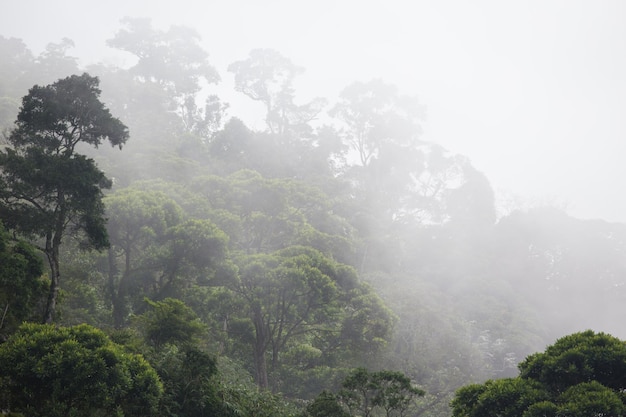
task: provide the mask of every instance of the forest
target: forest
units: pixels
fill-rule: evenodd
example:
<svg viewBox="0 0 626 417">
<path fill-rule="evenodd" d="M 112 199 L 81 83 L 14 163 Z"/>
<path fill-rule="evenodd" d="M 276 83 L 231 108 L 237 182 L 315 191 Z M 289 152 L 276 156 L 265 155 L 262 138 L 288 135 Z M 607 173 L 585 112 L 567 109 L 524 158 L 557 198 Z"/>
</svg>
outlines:
<svg viewBox="0 0 626 417">
<path fill-rule="evenodd" d="M 305 69 L 273 49 L 254 49 L 219 75 L 193 29 L 173 26 L 166 30 L 154 28 L 149 19 L 128 19 L 106 44 L 134 56 L 134 64 L 127 68 L 101 64 L 81 68 L 71 54 L 72 40 L 64 39 L 35 56 L 21 39 L 0 37 L 0 365 L 0 409 L 27 416 L 424 416 L 483 416 L 490 411 L 466 400 L 509 389 L 536 406 L 524 416 L 557 415 L 581 392 L 552 385 L 562 380 L 549 373 L 552 357 L 575 341 L 593 346 L 614 345 L 615 355 L 623 355 L 623 344 L 604 332 L 624 338 L 623 309 L 626 299 L 626 224 L 573 218 L 554 206 L 499 211 L 489 180 L 465 157 L 421 138 L 424 104 L 382 79 L 348 84 L 338 97 L 297 102 L 295 82 Z M 233 77 L 236 91 L 259 105 L 265 116 L 264 128 L 250 128 L 215 94 L 206 93 L 224 77 Z M 590 377 L 581 377 L 586 389 L 613 401 L 608 415 L 623 415 L 623 386 L 606 379 L 591 385 Z"/>
</svg>

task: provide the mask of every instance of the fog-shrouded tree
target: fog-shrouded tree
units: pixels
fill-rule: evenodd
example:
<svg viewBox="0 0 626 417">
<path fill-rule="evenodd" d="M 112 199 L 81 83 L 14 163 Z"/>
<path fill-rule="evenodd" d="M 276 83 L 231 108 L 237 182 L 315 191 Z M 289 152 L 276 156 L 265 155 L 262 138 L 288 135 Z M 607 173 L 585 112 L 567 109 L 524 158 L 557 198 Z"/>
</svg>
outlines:
<svg viewBox="0 0 626 417">
<path fill-rule="evenodd" d="M 163 243 L 165 234 L 168 228 L 180 223 L 182 218 L 182 211 L 177 204 L 162 193 L 146 190 L 126 188 L 107 196 L 105 200 L 107 211 L 108 222 L 107 227 L 111 244 L 108 250 L 108 280 L 107 285 L 111 303 L 114 326 L 118 329 L 125 324 L 127 316 L 132 312 L 128 310 L 129 297 L 133 294 L 133 287 L 137 286 L 141 275 L 156 269 L 154 257 L 162 254 L 159 248 Z M 149 294 L 139 294 L 140 299 Z"/>
<path fill-rule="evenodd" d="M 235 89 L 252 99 L 263 104 L 266 111 L 266 121 L 268 132 L 282 136 L 288 133 L 303 135 L 309 134 L 311 129 L 307 124 L 315 119 L 326 103 L 325 99 L 317 98 L 303 105 L 294 104 L 295 93 L 293 83 L 295 77 L 303 73 L 304 69 L 296 65 L 277 51 L 272 49 L 252 49 L 247 59 L 234 62 L 227 69 L 235 75 Z"/>
<path fill-rule="evenodd" d="M 50 83 L 57 79 L 69 76 L 70 75 L 79 73 L 78 58 L 68 55 L 68 51 L 75 46 L 74 41 L 68 38 L 63 38 L 60 42 L 56 43 L 52 42 L 47 44 L 44 50 L 36 59 L 33 77 L 38 84 Z"/>
<path fill-rule="evenodd" d="M 114 117 L 99 99 L 98 79 L 86 74 L 67 77 L 47 86 L 34 86 L 24 98 L 15 126 L 8 138 L 10 146 L 0 152 L 0 217 L 8 229 L 28 238 L 46 255 L 50 269 L 50 288 L 43 319 L 48 323 L 53 322 L 61 278 L 59 250 L 64 238 L 71 236 L 82 237 L 82 247 L 86 249 L 102 249 L 108 246 L 108 237 L 106 233 L 102 190 L 111 187 L 111 182 L 93 161 L 78 152 L 80 146 L 90 145 L 97 148 L 104 140 L 121 148 L 129 136 L 128 129 L 120 120 Z"/>
<path fill-rule="evenodd" d="M 314 249 L 294 246 L 269 254 L 261 254 L 243 257 L 240 261 L 240 280 L 233 289 L 244 303 L 243 312 L 253 327 L 253 336 L 251 340 L 257 384 L 262 388 L 280 389 L 297 392 L 299 388 L 295 382 L 290 386 L 281 386 L 281 382 L 293 378 L 291 374 L 300 372 L 302 378 L 306 372 L 331 363 L 349 364 L 375 358 L 384 346 L 393 326 L 394 317 L 368 287 L 359 282 L 353 268 L 338 263 Z M 291 369 L 283 368 L 287 364 Z"/>
<path fill-rule="evenodd" d="M 374 79 L 368 82 L 355 82 L 344 89 L 340 95 L 340 101 L 331 111 L 331 115 L 342 121 L 346 125 L 345 133 L 346 139 L 358 155 L 361 166 L 368 166 L 372 161 L 380 156 L 391 143 L 409 149 L 415 146 L 421 131 L 420 124 L 423 118 L 424 109 L 415 96 L 403 96 L 394 85 L 386 83 L 380 79 Z"/>
<path fill-rule="evenodd" d="M 127 18 L 122 19 L 123 28 L 117 32 L 113 38 L 107 41 L 108 45 L 134 55 L 138 60 L 128 71 L 132 78 L 139 83 L 134 89 L 146 99 L 154 101 L 153 106 L 161 103 L 161 110 L 178 113 L 182 120 L 181 126 L 189 133 L 204 134 L 219 127 L 227 105 L 222 104 L 215 95 L 208 96 L 203 109 L 198 109 L 195 96 L 207 84 L 215 84 L 221 80 L 217 71 L 208 61 L 208 54 L 200 44 L 200 35 L 193 29 L 183 26 L 172 26 L 166 31 L 154 28 L 149 18 Z M 130 97 L 131 102 L 136 101 L 137 97 Z"/>
<path fill-rule="evenodd" d="M 124 26 L 113 38 L 106 42 L 110 46 L 130 53 L 137 58 L 137 63 L 130 69 L 130 73 L 144 82 L 155 83 L 167 89 L 168 93 L 174 97 L 185 97 L 196 93 L 202 88 L 202 82 L 213 83 L 218 82 L 220 78 L 215 68 L 208 63 L 208 54 L 200 45 L 200 35 L 193 29 L 182 26 L 172 26 L 166 31 L 155 29 L 148 18 L 127 18 L 121 19 Z"/>
<path fill-rule="evenodd" d="M 0 36 L 0 66 L 0 134 L 10 127 L 14 120 L 19 108 L 19 98 L 24 95 L 32 84 L 29 79 L 34 65 L 34 57 L 32 53 L 21 39 L 15 38 L 8 38 Z M 0 144 L 2 140 L 0 136 Z"/>
</svg>

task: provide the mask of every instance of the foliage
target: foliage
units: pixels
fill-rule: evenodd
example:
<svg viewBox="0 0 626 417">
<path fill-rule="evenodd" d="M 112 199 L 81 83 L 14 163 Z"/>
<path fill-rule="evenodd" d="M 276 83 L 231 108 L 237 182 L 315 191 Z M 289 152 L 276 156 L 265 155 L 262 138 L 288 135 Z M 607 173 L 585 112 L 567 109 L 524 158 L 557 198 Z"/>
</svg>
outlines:
<svg viewBox="0 0 626 417">
<path fill-rule="evenodd" d="M 338 394 L 339 400 L 349 409 L 352 414 L 357 413 L 365 417 L 379 415 L 376 410 L 380 410 L 387 417 L 394 415 L 402 416 L 406 413 L 416 397 L 424 395 L 424 391 L 414 386 L 408 377 L 401 372 L 386 370 L 371 372 L 364 368 L 357 368 L 346 377 Z"/>
<path fill-rule="evenodd" d="M 53 321 L 59 287 L 59 248 L 65 235 L 80 231 L 84 232 L 86 248 L 102 249 L 108 245 L 102 200 L 102 189 L 110 187 L 111 183 L 92 160 L 74 151 L 79 144 L 87 144 L 97 147 L 104 140 L 121 147 L 128 137 L 128 130 L 118 119 L 114 118 L 99 99 L 98 79 L 85 74 L 62 79 L 46 87 L 34 86 L 23 100 L 16 124 L 8 139 L 12 147 L 0 152 L 0 217 L 4 220 L 6 227 L 32 239 L 41 238 L 46 240 L 40 248 L 48 259 L 51 271 L 50 290 L 44 316 L 46 322 Z"/>
<path fill-rule="evenodd" d="M 520 377 L 497 380 L 490 380 L 482 384 L 468 385 L 458 390 L 452 404 L 454 417 L 475 417 L 487 415 L 514 416 L 574 416 L 607 415 L 616 416 L 623 415 L 626 410 L 625 400 L 623 393 L 626 374 L 626 344 L 618 339 L 606 334 L 587 331 L 562 337 L 542 353 L 533 354 L 520 364 Z"/>
<path fill-rule="evenodd" d="M 46 282 L 42 279 L 43 267 L 41 259 L 36 253 L 32 246 L 24 242 L 11 242 L 8 234 L 0 222 L 0 339 L 4 340 L 11 333 L 24 321 L 33 318 L 34 312 L 38 310 L 47 289 Z"/>
<path fill-rule="evenodd" d="M 323 390 L 313 401 L 308 404 L 303 415 L 307 417 L 320 417 L 324 416 L 335 417 L 361 416 L 365 417 L 384 416 L 388 417 L 395 416 L 404 416 L 414 407 L 416 398 L 422 396 L 426 393 L 413 385 L 410 379 L 401 372 L 388 370 L 370 371 L 364 368 L 355 368 L 344 379 L 341 385 L 341 389 L 335 394 Z"/>
<path fill-rule="evenodd" d="M 364 355 L 376 356 L 388 335 L 394 318 L 367 286 L 359 285 L 353 269 L 337 263 L 312 248 L 294 246 L 269 254 L 246 256 L 239 262 L 240 280 L 234 291 L 246 303 L 244 312 L 254 327 L 253 349 L 257 384 L 263 388 L 278 389 L 279 375 L 287 369 L 291 372 L 302 370 L 312 372 L 320 365 L 319 358 L 324 356 L 327 361 L 360 362 Z M 281 385 L 280 389 L 297 392 L 298 386 L 293 383 L 290 387 Z M 289 359 L 293 360 L 288 368 L 283 367 Z"/>
<path fill-rule="evenodd" d="M 521 377 L 541 382 L 551 393 L 561 393 L 575 385 L 595 381 L 615 391 L 620 392 L 626 389 L 626 344 L 622 341 L 605 333 L 596 333 L 589 330 L 584 332 L 572 334 L 559 339 L 544 352 L 531 355 L 519 365 Z"/>
<path fill-rule="evenodd" d="M 173 344 L 182 346 L 193 345 L 196 340 L 202 333 L 203 327 L 195 313 L 180 300 L 167 298 L 162 301 L 153 301 L 146 299 L 146 303 L 150 306 L 150 310 L 142 315 L 139 319 L 146 339 L 154 347 L 159 348 L 167 344 Z"/>
<path fill-rule="evenodd" d="M 56 328 L 50 325 L 25 324 L 0 347 L 0 367 L 3 408 L 33 416 L 100 416 L 111 415 L 146 416 L 155 414 L 162 391 L 162 386 L 156 373 L 142 356 L 126 352 L 122 347 L 110 341 L 103 332 L 87 325 Z"/>
</svg>

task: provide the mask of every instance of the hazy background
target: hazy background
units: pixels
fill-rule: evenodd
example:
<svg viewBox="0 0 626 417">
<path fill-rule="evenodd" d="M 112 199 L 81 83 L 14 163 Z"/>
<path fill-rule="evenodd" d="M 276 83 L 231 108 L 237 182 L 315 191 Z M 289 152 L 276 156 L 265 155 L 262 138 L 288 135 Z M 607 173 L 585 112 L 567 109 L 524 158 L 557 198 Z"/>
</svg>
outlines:
<svg viewBox="0 0 626 417">
<path fill-rule="evenodd" d="M 626 145 L 626 4 L 623 0 L 579 1 L 500 1 L 496 0 L 406 1 L 306 1 L 284 0 L 158 1 L 0 0 L 0 36 L 22 38 L 36 55 L 49 43 L 68 37 L 77 45 L 69 54 L 79 57 L 82 65 L 103 61 L 119 65 L 131 59 L 104 45 L 119 30 L 121 17 L 150 17 L 158 29 L 177 24 L 193 27 L 202 35 L 204 45 L 224 81 L 215 90 L 223 100 L 231 103 L 231 114 L 244 118 L 252 128 L 263 128 L 261 114 L 250 100 L 233 92 L 232 75 L 225 70 L 231 62 L 246 58 L 251 48 L 273 48 L 307 70 L 295 83 L 302 101 L 315 95 L 334 99 L 342 88 L 355 81 L 367 81 L 377 76 L 398 86 L 403 94 L 417 94 L 428 109 L 424 138 L 470 157 L 472 164 L 487 175 L 501 199 L 520 197 L 524 204 L 552 203 L 577 217 L 626 222 L 626 198 L 623 193 L 626 178 L 626 165 L 622 161 Z"/>
</svg>

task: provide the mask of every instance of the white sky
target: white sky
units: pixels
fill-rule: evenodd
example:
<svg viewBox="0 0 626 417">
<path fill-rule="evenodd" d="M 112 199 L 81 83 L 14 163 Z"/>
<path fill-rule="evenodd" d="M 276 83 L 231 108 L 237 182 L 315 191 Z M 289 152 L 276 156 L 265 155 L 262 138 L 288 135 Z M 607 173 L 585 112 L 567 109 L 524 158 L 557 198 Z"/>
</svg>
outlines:
<svg viewBox="0 0 626 417">
<path fill-rule="evenodd" d="M 152 17 L 156 27 L 166 28 L 171 24 L 182 24 L 199 30 L 212 63 L 224 79 L 219 94 L 232 104 L 230 114 L 240 117 L 252 108 L 245 97 L 225 97 L 232 92 L 232 75 L 225 70 L 229 63 L 246 58 L 251 48 L 274 48 L 307 70 L 295 86 L 304 99 L 319 95 L 334 100 L 342 88 L 354 81 L 367 81 L 378 76 L 398 86 L 403 94 L 416 94 L 428 109 L 424 138 L 469 157 L 477 168 L 485 173 L 496 190 L 534 200 L 548 201 L 566 207 L 568 212 L 577 217 L 626 222 L 626 162 L 622 161 L 626 148 L 626 1 L 622 0 L 353 0 L 174 0 L 170 1 L 0 0 L 0 36 L 21 38 L 38 54 L 46 44 L 69 36 L 77 45 L 70 53 L 81 58 L 83 64 L 121 59 L 104 44 L 120 27 L 121 17 Z"/>
</svg>

